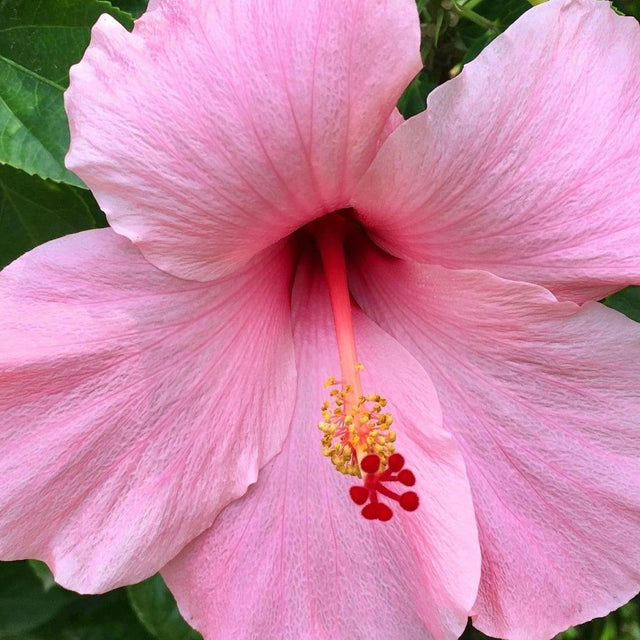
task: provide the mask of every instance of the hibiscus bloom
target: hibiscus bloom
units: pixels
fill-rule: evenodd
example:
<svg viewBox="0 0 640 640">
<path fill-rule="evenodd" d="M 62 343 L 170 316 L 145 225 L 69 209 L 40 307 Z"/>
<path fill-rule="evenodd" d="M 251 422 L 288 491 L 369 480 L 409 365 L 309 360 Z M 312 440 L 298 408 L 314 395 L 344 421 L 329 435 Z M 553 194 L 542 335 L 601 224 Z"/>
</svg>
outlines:
<svg viewBox="0 0 640 640">
<path fill-rule="evenodd" d="M 99 20 L 66 95 L 72 138 L 67 163 L 91 188 L 112 226 L 48 242 L 14 262 L 0 275 L 0 410 L 3 417 L 0 552 L 4 559 L 42 557 L 64 587 L 98 593 L 162 571 L 185 616 L 208 640 L 234 638 L 457 639 L 471 613 L 478 628 L 492 635 L 527 640 L 548 638 L 562 628 L 608 612 L 633 596 L 640 584 L 640 437 L 640 331 L 637 324 L 593 301 L 640 278 L 640 32 L 634 19 L 616 16 L 605 1 L 555 0 L 532 9 L 453 80 L 431 92 L 427 111 L 403 123 L 394 104 L 420 66 L 418 18 L 413 0 L 273 0 L 155 0 L 130 34 L 107 15 Z"/>
</svg>

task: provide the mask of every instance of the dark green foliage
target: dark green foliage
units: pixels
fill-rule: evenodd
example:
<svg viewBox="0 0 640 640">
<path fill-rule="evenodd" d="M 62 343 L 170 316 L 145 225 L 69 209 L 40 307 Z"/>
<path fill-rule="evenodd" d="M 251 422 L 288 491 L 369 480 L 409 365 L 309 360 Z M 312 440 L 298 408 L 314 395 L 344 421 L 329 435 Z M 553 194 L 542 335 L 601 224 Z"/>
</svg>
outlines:
<svg viewBox="0 0 640 640">
<path fill-rule="evenodd" d="M 631 286 L 617 293 L 607 297 L 603 302 L 608 306 L 621 312 L 637 322 L 640 322 L 640 287 L 636 286 Z"/>
<path fill-rule="evenodd" d="M 38 178 L 4 165 L 0 165 L 0 269 L 23 253 L 40 244 L 57 237 L 83 230 L 106 225 L 106 220 L 90 192 L 81 188 Z"/>
<path fill-rule="evenodd" d="M 622 13 L 627 15 L 632 16 L 640 20 L 640 0 L 614 0 L 612 4 L 616 9 Z"/>
<path fill-rule="evenodd" d="M 159 574 L 143 582 L 128 588 L 129 598 L 133 609 L 147 630 L 160 640 L 202 640 L 202 636 L 191 628 L 182 618 L 177 608 L 175 600 Z"/>
<path fill-rule="evenodd" d="M 426 99 L 431 90 L 436 87 L 435 80 L 434 82 L 424 70 L 417 75 L 404 92 L 397 104 L 399 110 L 405 119 L 407 119 L 425 110 L 426 106 Z"/>
<path fill-rule="evenodd" d="M 154 598 L 158 610 L 154 615 L 154 622 L 164 626 L 160 635 L 149 633 L 131 608 L 126 589 L 119 589 L 100 596 L 82 596 L 57 586 L 51 578 L 51 574 L 43 563 L 30 562 L 0 562 L 0 639 L 5 640 L 155 640 L 198 640 L 199 636 L 180 619 L 170 594 L 160 578 L 153 578 L 143 608 L 150 612 Z M 141 600 L 145 600 L 145 583 L 136 587 Z M 168 608 L 164 615 L 159 611 L 160 607 Z"/>
<path fill-rule="evenodd" d="M 46 589 L 27 564 L 23 562 L 2 562 L 0 566 L 0 637 L 4 638 L 31 631 L 54 618 L 65 606 L 70 604 L 80 596 L 54 586 Z"/>
<path fill-rule="evenodd" d="M 112 4 L 125 11 L 132 15 L 135 18 L 139 17 L 147 8 L 148 0 L 112 0 Z"/>
<path fill-rule="evenodd" d="M 63 105 L 63 93 L 68 85 L 68 71 L 70 66 L 79 61 L 89 41 L 91 27 L 101 13 L 109 13 L 130 28 L 132 24 L 131 16 L 113 7 L 109 2 L 101 0 L 0 0 L 0 162 L 23 170 L 30 174 L 83 187 L 82 182 L 64 167 L 64 158 L 70 141 L 67 120 Z"/>
<path fill-rule="evenodd" d="M 138 585 L 97 596 L 82 596 L 64 589 L 55 584 L 46 565 L 33 561 L 18 562 L 0 562 L 0 639 L 8 640 L 201 640 L 201 636 L 187 625 L 180 616 L 174 600 L 160 576 L 156 576 Z"/>
<path fill-rule="evenodd" d="M 63 589 L 52 582 L 43 565 L 36 565 L 37 575 L 27 562 L 0 562 L 0 639 L 9 640 L 153 640 L 139 622 L 129 607 L 125 591 L 120 589 L 104 596 L 82 596 Z"/>
</svg>

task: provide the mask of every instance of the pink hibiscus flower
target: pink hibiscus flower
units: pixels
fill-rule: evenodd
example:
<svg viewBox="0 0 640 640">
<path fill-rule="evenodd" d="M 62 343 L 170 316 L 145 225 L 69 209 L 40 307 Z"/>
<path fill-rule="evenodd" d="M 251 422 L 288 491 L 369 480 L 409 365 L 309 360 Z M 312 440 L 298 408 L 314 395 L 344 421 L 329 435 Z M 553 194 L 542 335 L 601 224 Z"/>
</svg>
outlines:
<svg viewBox="0 0 640 640">
<path fill-rule="evenodd" d="M 454 639 L 472 614 L 478 628 L 492 635 L 525 640 L 547 639 L 563 628 L 609 611 L 632 597 L 640 585 L 640 356 L 640 327 L 594 300 L 640 279 L 640 31 L 634 19 L 616 16 L 605 1 L 554 0 L 531 10 L 454 79 L 431 93 L 426 112 L 403 123 L 393 105 L 420 65 L 418 20 L 413 0 L 155 0 L 130 34 L 107 15 L 99 19 L 83 61 L 73 69 L 66 101 L 73 136 L 67 164 L 90 186 L 112 226 L 48 242 L 17 260 L 0 274 L 0 410 L 2 419 L 1 558 L 42 557 L 65 587 L 97 593 L 162 572 L 185 615 L 208 639 Z M 332 374 L 339 377 L 334 396 L 322 384 Z"/>
</svg>

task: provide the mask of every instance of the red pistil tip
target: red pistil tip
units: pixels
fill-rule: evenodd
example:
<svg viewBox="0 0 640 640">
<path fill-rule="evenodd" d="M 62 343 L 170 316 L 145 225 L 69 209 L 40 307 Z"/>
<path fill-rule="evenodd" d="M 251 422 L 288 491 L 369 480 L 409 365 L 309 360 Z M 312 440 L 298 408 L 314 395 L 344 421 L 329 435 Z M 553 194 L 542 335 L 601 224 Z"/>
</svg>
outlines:
<svg viewBox="0 0 640 640">
<path fill-rule="evenodd" d="M 350 487 L 350 496 L 354 503 L 358 505 L 362 505 L 366 503 L 369 497 L 369 491 L 363 486 L 359 486 L 358 485 Z"/>
<path fill-rule="evenodd" d="M 364 457 L 360 464 L 360 468 L 367 474 L 373 474 L 379 471 L 380 465 L 380 459 L 376 454 L 371 454 Z M 390 461 L 393 457 L 395 456 L 391 456 Z"/>
<path fill-rule="evenodd" d="M 414 511 L 418 508 L 419 504 L 419 498 L 417 494 L 413 491 L 409 491 L 401 495 L 399 501 L 400 505 L 404 510 L 409 511 Z"/>
<path fill-rule="evenodd" d="M 389 457 L 388 464 L 388 468 L 392 471 L 396 472 L 403 468 L 405 462 L 404 458 L 401 454 L 395 453 Z"/>
<path fill-rule="evenodd" d="M 362 509 L 361 513 L 364 518 L 370 520 L 374 520 L 389 521 L 393 516 L 393 512 L 387 505 L 380 503 L 369 503 Z"/>
<path fill-rule="evenodd" d="M 350 488 L 350 497 L 357 505 L 364 505 L 360 513 L 365 519 L 372 520 L 389 521 L 393 516 L 392 508 L 378 500 L 380 495 L 397 502 L 402 509 L 410 512 L 416 510 L 419 505 L 419 497 L 413 490 L 400 494 L 396 493 L 384 485 L 393 482 L 398 482 L 406 486 L 413 486 L 415 482 L 415 475 L 409 469 L 403 469 L 405 462 L 404 458 L 399 454 L 394 454 L 389 457 L 385 470 L 381 471 L 382 462 L 376 454 L 369 454 L 362 459 L 360 466 L 365 475 L 363 482 L 364 486 L 357 485 Z"/>
<path fill-rule="evenodd" d="M 361 513 L 364 518 L 370 520 L 376 520 L 378 517 L 377 513 L 378 513 L 377 509 L 378 505 L 377 504 L 369 503 L 362 509 Z"/>
<path fill-rule="evenodd" d="M 377 506 L 377 519 L 383 521 L 387 521 L 391 519 L 393 515 L 392 511 L 386 504 L 380 503 Z"/>
<path fill-rule="evenodd" d="M 398 475 L 398 481 L 402 483 L 403 485 L 408 486 L 413 486 L 415 483 L 415 475 L 411 471 L 407 469 L 402 469 Z"/>
</svg>

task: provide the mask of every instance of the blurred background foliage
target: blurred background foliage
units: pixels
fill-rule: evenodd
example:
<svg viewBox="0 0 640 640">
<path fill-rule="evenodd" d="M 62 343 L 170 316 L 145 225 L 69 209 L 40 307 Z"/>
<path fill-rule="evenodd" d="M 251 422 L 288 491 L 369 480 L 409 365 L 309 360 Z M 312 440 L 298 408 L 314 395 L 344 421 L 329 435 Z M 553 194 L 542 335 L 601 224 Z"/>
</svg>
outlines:
<svg viewBox="0 0 640 640">
<path fill-rule="evenodd" d="M 145 9 L 148 0 L 0 0 L 0 169 L 0 268 L 36 245 L 64 234 L 106 225 L 105 217 L 80 180 L 64 168 L 63 160 L 68 144 L 68 127 L 61 97 L 68 84 L 68 68 L 79 60 L 90 39 L 90 28 L 100 14 L 107 11 L 129 29 Z M 159 575 L 142 583 L 97 596 L 82 596 L 57 586 L 45 564 L 36 561 L 0 562 L 0 640 L 197 640 L 201 638 L 179 615 L 174 600 Z M 397 106 L 406 118 L 425 109 L 426 98 L 432 89 L 454 76 L 490 42 L 531 6 L 527 0 L 417 0 L 421 20 L 423 68 L 404 93 Z M 640 640 L 640 601 L 638 597 L 618 611 L 560 634 L 557 640 Z M 640 287 L 630 287 L 606 299 L 605 303 L 640 322 Z M 640 20 L 640 0 L 614 0 L 615 9 Z M 485 636 L 469 626 L 464 635 L 464 640 L 482 640 Z"/>
</svg>

